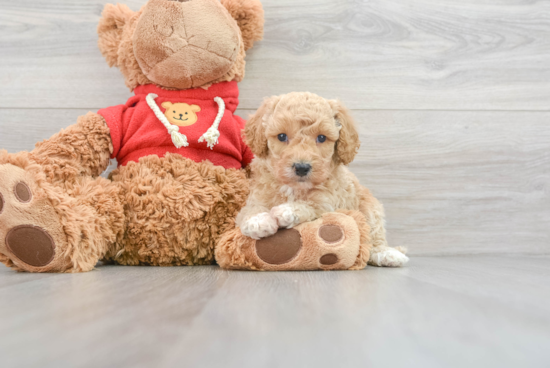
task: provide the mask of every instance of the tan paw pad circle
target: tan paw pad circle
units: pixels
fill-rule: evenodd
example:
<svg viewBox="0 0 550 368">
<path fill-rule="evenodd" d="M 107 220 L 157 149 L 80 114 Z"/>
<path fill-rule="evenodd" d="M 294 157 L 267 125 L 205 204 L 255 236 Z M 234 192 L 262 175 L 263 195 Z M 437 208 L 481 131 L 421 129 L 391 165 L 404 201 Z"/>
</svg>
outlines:
<svg viewBox="0 0 550 368">
<path fill-rule="evenodd" d="M 30 225 L 21 225 L 10 230 L 7 235 L 5 242 L 9 250 L 23 262 L 31 266 L 38 267 L 43 267 L 49 264 L 53 260 L 55 253 L 54 254 L 55 243 L 49 234 L 44 230 L 42 228 Z"/>
<path fill-rule="evenodd" d="M 28 185 L 23 182 L 20 182 L 16 184 L 14 191 L 16 197 L 19 201 L 23 203 L 27 203 L 31 201 L 32 197 L 32 193 Z"/>
<path fill-rule="evenodd" d="M 302 246 L 300 233 L 294 229 L 286 229 L 284 230 L 280 230 L 274 235 L 264 239 L 258 240 L 256 243 L 256 255 L 263 261 L 272 265 L 281 265 L 290 262 L 299 252 Z"/>
<path fill-rule="evenodd" d="M 340 227 L 335 225 L 323 225 L 319 230 L 319 237 L 329 244 L 333 244 L 338 242 L 343 239 L 344 235 L 344 233 Z"/>
</svg>

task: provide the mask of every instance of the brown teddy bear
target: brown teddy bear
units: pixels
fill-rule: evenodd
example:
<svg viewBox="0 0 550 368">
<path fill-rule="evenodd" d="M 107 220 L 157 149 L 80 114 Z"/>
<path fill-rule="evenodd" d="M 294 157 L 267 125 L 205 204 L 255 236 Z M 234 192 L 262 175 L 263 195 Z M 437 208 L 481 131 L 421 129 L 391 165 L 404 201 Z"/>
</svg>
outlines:
<svg viewBox="0 0 550 368">
<path fill-rule="evenodd" d="M 98 28 L 100 49 L 110 66 L 117 66 L 125 77 L 126 85 L 136 94 L 125 104 L 105 109 L 80 117 L 77 123 L 36 146 L 33 151 L 12 154 L 0 150 L 0 261 L 18 270 L 33 272 L 80 272 L 92 270 L 99 259 L 125 265 L 187 265 L 210 264 L 214 262 L 214 246 L 224 232 L 234 227 L 234 218 L 247 199 L 248 187 L 245 169 L 254 156 L 240 138 L 245 122 L 234 114 L 238 104 L 238 82 L 244 78 L 245 53 L 263 34 L 263 10 L 258 0 L 150 0 L 140 11 L 134 12 L 124 5 L 106 5 Z M 108 167 L 110 158 L 117 158 L 119 165 L 108 180 L 98 176 Z"/>
</svg>

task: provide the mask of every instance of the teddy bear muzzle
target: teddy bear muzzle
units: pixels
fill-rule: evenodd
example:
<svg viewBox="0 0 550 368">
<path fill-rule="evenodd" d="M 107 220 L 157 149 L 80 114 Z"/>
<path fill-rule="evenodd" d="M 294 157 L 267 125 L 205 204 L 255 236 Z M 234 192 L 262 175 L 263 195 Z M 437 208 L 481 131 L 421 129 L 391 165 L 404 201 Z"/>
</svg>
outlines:
<svg viewBox="0 0 550 368">
<path fill-rule="evenodd" d="M 236 61 L 242 42 L 238 26 L 218 0 L 150 0 L 137 23 L 133 38 L 134 54 L 143 72 L 152 82 L 167 88 L 187 89 L 201 86 L 214 81 L 227 73 Z"/>
</svg>

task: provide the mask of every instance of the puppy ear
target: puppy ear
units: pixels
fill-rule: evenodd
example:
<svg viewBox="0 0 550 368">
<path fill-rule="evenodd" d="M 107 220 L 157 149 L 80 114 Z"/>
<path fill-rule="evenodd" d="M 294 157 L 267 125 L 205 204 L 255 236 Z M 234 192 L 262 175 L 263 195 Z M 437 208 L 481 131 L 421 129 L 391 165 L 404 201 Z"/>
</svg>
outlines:
<svg viewBox="0 0 550 368">
<path fill-rule="evenodd" d="M 280 99 L 277 95 L 266 99 L 265 99 L 261 107 L 257 110 L 255 114 L 250 117 L 245 126 L 244 135 L 244 140 L 256 157 L 266 158 L 268 154 L 268 144 L 265 125 L 269 117 L 273 112 Z"/>
<path fill-rule="evenodd" d="M 264 31 L 264 11 L 261 2 L 257 0 L 221 0 L 221 4 L 228 10 L 230 14 L 237 22 L 242 34 L 245 50 L 250 49 L 253 45 L 253 43 L 262 39 Z"/>
<path fill-rule="evenodd" d="M 161 105 L 163 108 L 168 109 L 173 105 L 171 102 L 165 101 L 167 102 L 163 102 Z"/>
<path fill-rule="evenodd" d="M 336 100 L 330 100 L 329 103 L 331 105 L 337 125 L 341 126 L 340 135 L 336 145 L 336 159 L 343 164 L 347 165 L 351 163 L 355 157 L 360 147 L 359 135 L 354 121 L 348 109 L 342 105 L 340 101 Z"/>
<path fill-rule="evenodd" d="M 134 13 L 128 6 L 121 4 L 114 5 L 110 4 L 106 4 L 102 13 L 97 30 L 99 37 L 98 45 L 101 52 L 110 67 L 117 66 L 118 52 L 122 37 L 123 29 L 127 21 L 131 18 Z"/>
</svg>

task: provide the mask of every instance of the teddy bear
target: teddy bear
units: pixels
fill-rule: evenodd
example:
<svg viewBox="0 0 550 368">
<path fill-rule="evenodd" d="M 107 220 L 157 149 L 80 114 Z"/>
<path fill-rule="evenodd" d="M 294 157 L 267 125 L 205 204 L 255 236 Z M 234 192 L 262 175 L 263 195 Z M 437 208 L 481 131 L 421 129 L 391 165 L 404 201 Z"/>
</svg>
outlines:
<svg viewBox="0 0 550 368">
<path fill-rule="evenodd" d="M 17 270 L 31 272 L 85 272 L 93 269 L 99 260 L 114 264 L 168 266 L 213 264 L 214 248 L 223 233 L 234 227 L 234 218 L 245 202 L 249 191 L 246 170 L 254 155 L 240 137 L 245 121 L 234 114 L 238 104 L 239 91 L 237 83 L 244 78 L 246 51 L 263 36 L 263 10 L 259 0 L 150 0 L 138 11 L 134 12 L 124 5 L 105 5 L 98 27 L 99 48 L 109 65 L 118 67 L 134 95 L 124 104 L 99 110 L 78 118 L 77 123 L 36 145 L 35 150 L 13 154 L 0 150 L 0 262 Z M 119 166 L 107 179 L 100 176 L 115 157 Z"/>
</svg>

